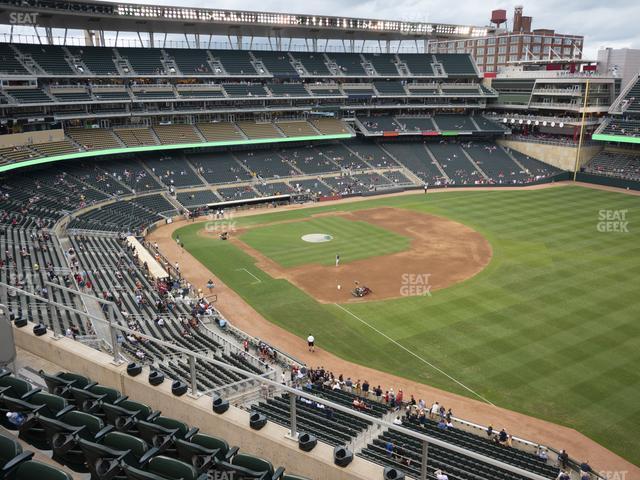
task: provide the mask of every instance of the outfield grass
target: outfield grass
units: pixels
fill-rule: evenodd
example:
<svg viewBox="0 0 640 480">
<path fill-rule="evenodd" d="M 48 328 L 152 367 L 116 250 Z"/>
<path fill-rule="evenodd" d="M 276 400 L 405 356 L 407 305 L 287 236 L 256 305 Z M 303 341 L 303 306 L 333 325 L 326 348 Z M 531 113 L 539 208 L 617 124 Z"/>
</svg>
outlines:
<svg viewBox="0 0 640 480">
<path fill-rule="evenodd" d="M 432 297 L 420 297 L 347 305 L 348 309 L 396 341 L 451 374 L 497 405 L 575 428 L 639 466 L 637 443 L 640 431 L 640 201 L 638 197 L 571 186 L 544 190 L 455 192 L 389 198 L 241 218 L 240 226 L 303 218 L 315 213 L 332 210 L 354 210 L 384 205 L 441 215 L 468 225 L 485 235 L 493 247 L 493 258 L 487 268 L 473 278 L 452 287 L 434 292 Z M 192 225 L 176 231 L 188 249 L 267 319 L 304 338 L 312 330 L 319 344 L 342 358 L 461 394 L 470 394 L 437 372 L 416 364 L 414 358 L 334 305 L 322 305 L 284 280 L 275 280 L 255 267 L 253 259 L 229 243 L 209 240 L 196 235 L 199 225 Z M 600 210 L 627 210 L 629 233 L 602 233 L 597 230 Z M 238 268 L 245 268 L 263 280 L 260 284 Z"/>
<path fill-rule="evenodd" d="M 411 239 L 366 222 L 354 221 L 339 217 L 323 217 L 253 228 L 238 236 L 241 240 L 284 267 L 292 267 L 308 264 L 333 265 L 338 253 L 343 264 L 367 258 L 395 253 L 409 249 Z M 315 233 L 326 234 L 333 236 L 332 241 L 321 243 L 310 243 L 300 239 L 304 235 Z"/>
</svg>

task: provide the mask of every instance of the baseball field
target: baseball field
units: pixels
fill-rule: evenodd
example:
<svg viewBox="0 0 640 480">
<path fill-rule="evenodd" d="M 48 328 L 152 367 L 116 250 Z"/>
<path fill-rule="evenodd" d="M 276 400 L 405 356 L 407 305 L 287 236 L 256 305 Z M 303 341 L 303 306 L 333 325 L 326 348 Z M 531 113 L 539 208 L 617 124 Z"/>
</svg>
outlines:
<svg viewBox="0 0 640 480">
<path fill-rule="evenodd" d="M 540 190 L 452 192 L 403 196 L 265 214 L 187 226 L 175 232 L 189 252 L 270 321 L 304 338 L 311 332 L 320 346 L 344 359 L 576 429 L 639 466 L 640 400 L 640 197 L 573 186 Z M 351 290 L 365 284 L 374 291 L 365 298 L 353 298 Z M 220 241 L 216 235 L 222 230 L 231 232 L 230 241 Z M 320 243 L 303 241 L 302 236 L 320 234 Z"/>
</svg>

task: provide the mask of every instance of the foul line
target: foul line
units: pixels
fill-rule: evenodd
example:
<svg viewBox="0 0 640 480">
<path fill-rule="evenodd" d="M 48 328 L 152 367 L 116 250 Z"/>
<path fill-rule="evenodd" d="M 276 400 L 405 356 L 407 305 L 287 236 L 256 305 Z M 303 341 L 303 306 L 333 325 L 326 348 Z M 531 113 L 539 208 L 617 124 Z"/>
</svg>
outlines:
<svg viewBox="0 0 640 480">
<path fill-rule="evenodd" d="M 412 351 L 402 345 L 398 342 L 365 321 L 350 311 L 338 304 L 334 304 L 334 305 L 350 315 L 374 331 L 419 360 L 445 376 L 451 380 L 486 403 L 495 407 L 493 403 L 458 380 L 439 368 L 429 362 Z"/>
<path fill-rule="evenodd" d="M 237 271 L 244 271 L 250 275 L 256 280 L 257 280 L 257 283 L 262 283 L 262 281 L 252 273 L 245 268 L 241 268 L 236 270 Z M 255 281 L 254 283 L 256 283 Z"/>
</svg>

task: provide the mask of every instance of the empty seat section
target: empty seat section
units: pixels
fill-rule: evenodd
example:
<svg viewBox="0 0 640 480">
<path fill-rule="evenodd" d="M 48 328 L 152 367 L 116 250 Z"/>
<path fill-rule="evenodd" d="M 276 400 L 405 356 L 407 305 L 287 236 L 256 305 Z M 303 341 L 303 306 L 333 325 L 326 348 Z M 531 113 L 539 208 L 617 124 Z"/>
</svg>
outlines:
<svg viewBox="0 0 640 480">
<path fill-rule="evenodd" d="M 214 59 L 216 59 L 221 63 L 225 70 L 230 75 L 250 75 L 255 76 L 257 73 L 252 64 L 252 60 L 249 54 L 249 52 L 241 50 L 212 50 L 210 53 Z"/>
<path fill-rule="evenodd" d="M 45 72 L 54 75 L 74 75 L 75 73 L 66 60 L 66 54 L 61 46 L 37 45 L 32 45 L 22 44 L 18 46 L 22 54 L 30 56 Z"/>
<path fill-rule="evenodd" d="M 119 48 L 118 52 L 122 58 L 126 59 L 137 74 L 144 75 L 157 75 L 166 73 L 163 65 L 161 61 L 162 54 L 160 49 L 154 48 Z"/>
<path fill-rule="evenodd" d="M 194 129 L 193 125 L 159 125 L 152 127 L 154 132 L 160 140 L 161 144 L 195 143 L 201 143 L 202 141 Z"/>
<path fill-rule="evenodd" d="M 98 150 L 121 147 L 121 145 L 114 136 L 112 130 L 102 129 L 71 128 L 66 131 L 67 135 L 73 139 L 77 143 L 85 150 Z"/>
<path fill-rule="evenodd" d="M 211 142 L 216 141 L 220 141 L 243 140 L 244 138 L 242 134 L 233 123 L 227 122 L 215 122 L 211 123 L 198 123 L 196 127 L 207 141 Z"/>
<path fill-rule="evenodd" d="M 142 127 L 140 128 L 117 128 L 113 130 L 115 134 L 127 147 L 146 146 L 157 145 L 158 142 L 149 128 Z"/>
<path fill-rule="evenodd" d="M 238 121 L 237 124 L 249 139 L 270 138 L 276 138 L 284 136 L 276 129 L 272 123 L 258 123 L 251 121 Z"/>
</svg>

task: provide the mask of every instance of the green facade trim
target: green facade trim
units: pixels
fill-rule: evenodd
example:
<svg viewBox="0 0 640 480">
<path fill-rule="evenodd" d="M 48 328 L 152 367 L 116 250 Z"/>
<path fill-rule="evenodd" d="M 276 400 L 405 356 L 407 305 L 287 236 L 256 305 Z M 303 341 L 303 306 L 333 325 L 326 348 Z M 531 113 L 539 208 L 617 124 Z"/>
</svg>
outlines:
<svg viewBox="0 0 640 480">
<path fill-rule="evenodd" d="M 592 140 L 610 142 L 618 142 L 625 143 L 640 144 L 640 137 L 634 137 L 614 135 L 602 134 L 592 134 Z"/>
</svg>

